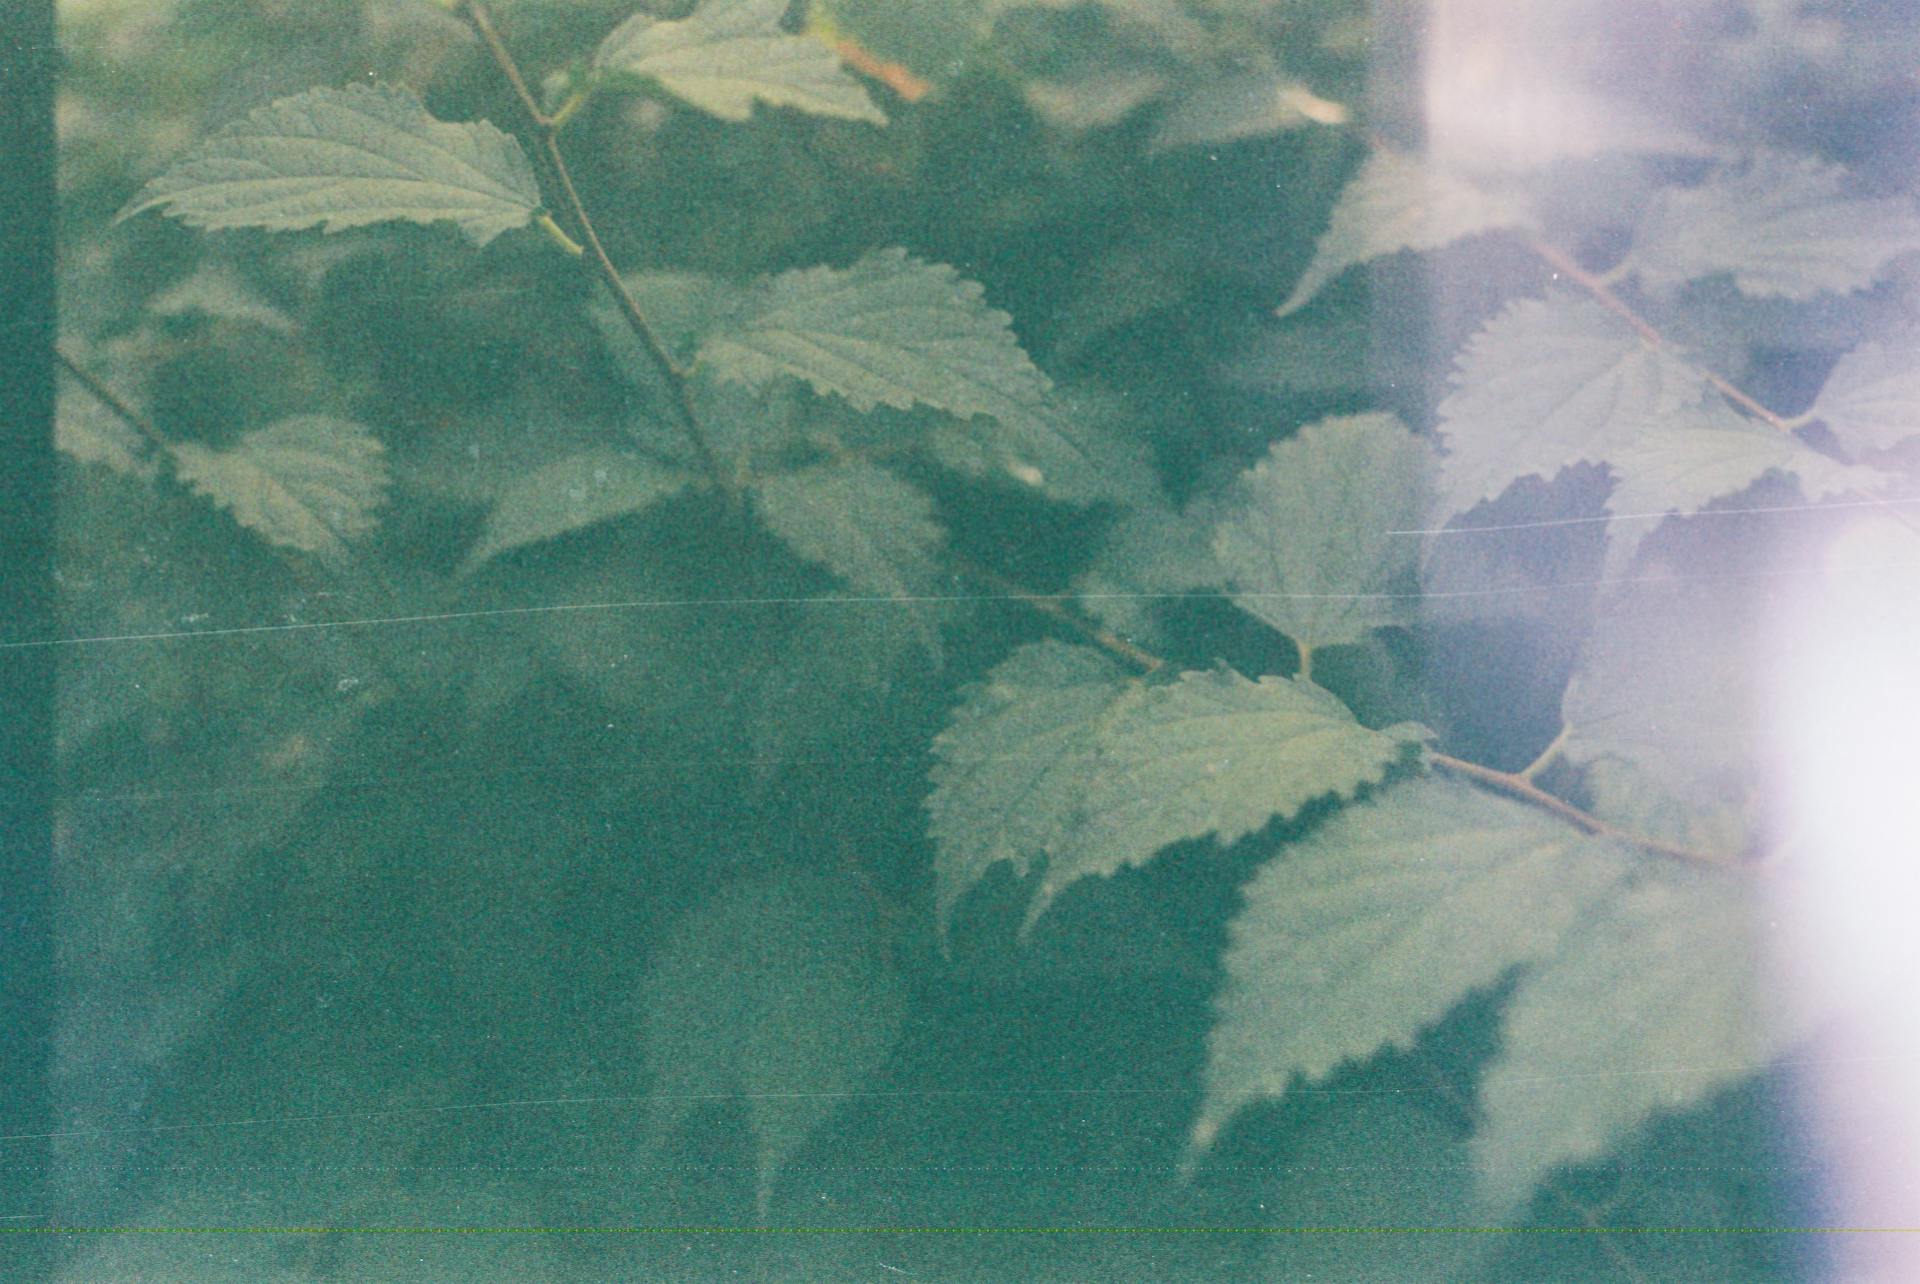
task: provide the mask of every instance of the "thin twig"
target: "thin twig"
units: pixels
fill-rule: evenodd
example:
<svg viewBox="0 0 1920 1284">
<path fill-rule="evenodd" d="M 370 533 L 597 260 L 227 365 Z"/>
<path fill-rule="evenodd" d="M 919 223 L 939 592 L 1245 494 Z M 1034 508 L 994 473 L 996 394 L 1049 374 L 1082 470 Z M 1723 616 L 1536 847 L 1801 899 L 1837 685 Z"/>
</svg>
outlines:
<svg viewBox="0 0 1920 1284">
<path fill-rule="evenodd" d="M 56 345 L 55 352 L 59 364 L 92 395 L 122 420 L 137 431 L 140 436 L 164 455 L 171 453 L 172 444 L 150 420 L 135 410 L 98 378 L 78 363 L 63 349 Z"/>
<path fill-rule="evenodd" d="M 1036 610 L 1068 625 L 1109 652 L 1151 674 L 1167 664 L 1163 658 L 1146 651 L 1066 606 L 1072 595 L 1052 595 L 1037 593 L 961 554 L 955 553 L 949 557 L 963 575 L 976 580 L 1012 600 L 1020 601 Z"/>
<path fill-rule="evenodd" d="M 459 12 L 477 32 L 504 77 L 508 80 L 539 137 L 541 150 L 561 189 L 569 216 L 576 227 L 594 269 L 618 302 L 623 316 L 663 381 L 672 390 L 684 434 L 716 487 L 731 495 L 732 481 L 722 468 L 702 428 L 686 370 L 672 356 L 607 253 L 576 186 L 559 141 L 559 120 L 541 110 L 510 50 L 506 47 L 481 0 L 463 0 Z"/>
</svg>

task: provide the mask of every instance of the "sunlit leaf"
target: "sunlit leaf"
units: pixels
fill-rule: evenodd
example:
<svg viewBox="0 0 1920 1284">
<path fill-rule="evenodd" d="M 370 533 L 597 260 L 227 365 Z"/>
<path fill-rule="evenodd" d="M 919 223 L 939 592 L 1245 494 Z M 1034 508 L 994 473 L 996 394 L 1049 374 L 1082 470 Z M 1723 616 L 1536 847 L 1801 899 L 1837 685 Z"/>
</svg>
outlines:
<svg viewBox="0 0 1920 1284">
<path fill-rule="evenodd" d="M 234 448 L 218 452 L 190 442 L 173 447 L 176 476 L 270 543 L 337 560 L 347 557 L 349 542 L 375 528 L 374 510 L 385 501 L 387 473 L 382 444 L 360 425 L 321 416 L 297 416 L 245 434 Z"/>
<path fill-rule="evenodd" d="M 872 898 L 855 884 L 816 875 L 788 873 L 725 888 L 711 902 L 692 911 L 661 941 L 642 987 L 646 1064 L 651 1076 L 650 1146 L 660 1163 L 672 1159 L 674 1134 L 690 1115 L 724 1097 L 744 1100 L 755 1137 L 759 1213 L 764 1219 L 781 1170 L 812 1134 L 840 1109 L 846 1096 L 878 1071 L 899 1035 L 905 1012 L 905 991 L 896 973 L 879 958 Z"/>
<path fill-rule="evenodd" d="M 1762 984 L 1763 952 L 1771 913 L 1750 877 L 1671 864 L 1649 865 L 1547 964 L 1523 978 L 1508 1008 L 1501 1054 L 1487 1072 L 1479 1096 L 1484 1118 L 1473 1140 L 1487 1206 L 1504 1213 L 1525 1199 L 1543 1177 L 1561 1165 L 1593 1159 L 1623 1144 L 1651 1115 L 1695 1106 L 1713 1092 L 1763 1070 L 1791 1029 L 1776 1017 Z"/>
<path fill-rule="evenodd" d="M 1279 311 L 1282 316 L 1304 307 L 1326 284 L 1351 267 L 1401 250 L 1434 250 L 1464 238 L 1496 230 L 1527 226 L 1529 216 L 1513 200 L 1484 192 L 1463 179 L 1431 168 L 1420 160 L 1385 148 L 1376 148 L 1342 192 L 1308 267 Z"/>
<path fill-rule="evenodd" d="M 1831 371 L 1808 414 L 1825 422 L 1843 446 L 1853 451 L 1889 449 L 1920 432 L 1920 359 L 1909 345 L 1865 343 L 1843 356 Z"/>
<path fill-rule="evenodd" d="M 1409 725 L 1376 732 L 1360 726 L 1336 698 L 1309 683 L 1272 677 L 1255 682 L 1226 670 L 1187 673 L 1170 682 L 1146 685 L 1090 649 L 1045 642 L 1019 650 L 973 691 L 935 743 L 934 793 L 930 800 L 942 921 L 962 894 L 1003 859 L 1023 874 L 1043 855 L 1047 867 L 1026 919 L 1030 926 L 1060 890 L 1079 879 L 1144 863 L 1171 842 L 1211 836 L 1227 844 L 1326 795 L 1343 796 L 1377 780 L 1425 731 Z"/>
<path fill-rule="evenodd" d="M 1429 507 L 1431 454 L 1399 421 L 1385 414 L 1321 420 L 1272 447 L 1265 458 L 1238 480 L 1226 500 L 1214 540 L 1214 554 L 1227 577 L 1237 605 L 1307 648 L 1362 641 L 1371 629 L 1410 622 L 1417 599 L 1418 536 Z"/>
<path fill-rule="evenodd" d="M 1632 328 L 1596 303 L 1558 293 L 1545 299 L 1523 299 L 1508 306 L 1471 339 L 1458 359 L 1452 392 L 1439 405 L 1440 429 L 1447 449 L 1440 471 L 1446 511 L 1459 512 L 1499 495 L 1515 480 L 1532 474 L 1549 478 L 1573 464 L 1608 462 L 1678 415 L 1703 405 L 1708 389 L 1699 374 L 1679 358 L 1648 345 Z"/>
<path fill-rule="evenodd" d="M 1658 289 L 1728 273 L 1739 290 L 1751 296 L 1803 300 L 1824 293 L 1847 293 L 1873 284 L 1891 259 L 1920 247 L 1920 216 L 1909 197 L 1863 197 L 1849 194 L 1845 171 L 1810 157 L 1763 150 L 1739 164 L 1718 170 L 1699 186 L 1667 190 L 1637 227 L 1629 263 L 1643 282 Z"/>
<path fill-rule="evenodd" d="M 569 456 L 506 483 L 468 560 L 472 566 L 510 549 L 558 536 L 585 526 L 643 510 L 680 491 L 692 480 L 687 473 L 631 454 L 602 450 Z"/>
<path fill-rule="evenodd" d="M 1012 423 L 1033 423 L 1044 415 L 1049 381 L 1031 362 L 1013 334 L 1008 315 L 985 304 L 983 287 L 960 277 L 952 267 L 920 261 L 895 248 L 869 254 L 847 269 L 820 267 L 784 273 L 760 283 L 733 326 L 723 326 L 704 341 L 699 357 L 728 377 L 759 386 L 784 375 L 804 379 L 822 394 L 839 394 L 861 410 L 882 404 L 901 409 L 923 404 L 961 416 L 986 415 Z"/>
<path fill-rule="evenodd" d="M 291 230 L 319 225 L 330 231 L 393 220 L 427 223 L 453 221 L 478 245 L 529 222 L 542 206 L 540 191 L 526 154 L 515 140 L 485 121 L 452 124 L 434 119 L 411 91 L 388 85 L 352 84 L 344 87 L 315 89 L 262 107 L 215 133 L 145 186 L 121 217 L 156 207 L 195 226 L 211 229 L 246 227 Z"/>
<path fill-rule="evenodd" d="M 704 0 L 688 18 L 663 22 L 639 13 L 613 30 L 593 57 L 596 68 L 650 79 L 691 105 L 726 120 L 748 120 L 756 101 L 822 115 L 885 124 L 886 118 L 825 42 L 785 32 L 780 25 L 789 7 L 788 0 Z"/>
<path fill-rule="evenodd" d="M 1629 853 L 1583 835 L 1552 815 L 1450 781 L 1424 780 L 1397 786 L 1376 799 L 1349 808 L 1266 864 L 1246 889 L 1246 907 L 1234 921 L 1224 963 L 1229 982 L 1217 1001 L 1219 1019 L 1210 1037 L 1205 1100 L 1193 1132 L 1194 1147 L 1203 1151 L 1236 1110 L 1390 1047 L 1405 1048 L 1474 989 L 1492 985 L 1513 969 L 1552 956 L 1581 915 L 1623 875 Z"/>
</svg>

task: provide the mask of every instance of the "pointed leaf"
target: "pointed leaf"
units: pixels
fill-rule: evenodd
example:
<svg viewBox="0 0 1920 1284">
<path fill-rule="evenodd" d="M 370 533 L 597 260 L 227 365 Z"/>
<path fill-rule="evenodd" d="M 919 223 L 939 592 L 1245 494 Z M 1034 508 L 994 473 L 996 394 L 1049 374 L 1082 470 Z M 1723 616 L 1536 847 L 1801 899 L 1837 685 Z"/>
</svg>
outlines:
<svg viewBox="0 0 1920 1284">
<path fill-rule="evenodd" d="M 1815 502 L 1841 494 L 1866 492 L 1883 488 L 1892 478 L 1873 469 L 1850 465 L 1815 451 L 1793 435 L 1741 416 L 1717 400 L 1686 413 L 1671 425 L 1649 424 L 1633 444 L 1612 454 L 1609 467 L 1617 480 L 1607 503 L 1612 514 L 1604 575 L 1611 579 L 1623 574 L 1644 537 L 1653 530 L 1660 516 L 1696 514 L 1715 500 L 1741 492 L 1772 472 L 1794 478 L 1804 499 Z"/>
<path fill-rule="evenodd" d="M 1787 1033 L 1785 1023 L 1772 1020 L 1760 983 L 1764 926 L 1770 914 L 1748 877 L 1662 863 L 1648 868 L 1591 924 L 1570 936 L 1566 949 L 1547 966 L 1524 978 L 1509 1007 L 1501 1054 L 1487 1072 L 1479 1095 L 1484 1117 L 1473 1142 L 1488 1206 L 1505 1212 L 1525 1199 L 1542 1177 L 1563 1164 L 1593 1159 L 1619 1146 L 1656 1112 L 1686 1108 L 1764 1068 Z"/>
<path fill-rule="evenodd" d="M 1229 579 L 1236 605 L 1289 636 L 1304 649 L 1361 642 L 1372 629 L 1411 622 L 1418 593 L 1419 538 L 1401 532 L 1420 530 L 1430 502 L 1431 455 L 1393 416 L 1377 414 L 1324 420 L 1279 443 L 1231 488 L 1214 539 L 1215 556 Z"/>
<path fill-rule="evenodd" d="M 1833 368 L 1808 414 L 1825 422 L 1845 448 L 1853 452 L 1890 449 L 1920 432 L 1920 357 L 1910 344 L 1890 345 L 1867 343 L 1844 355 Z"/>
<path fill-rule="evenodd" d="M 527 156 L 516 141 L 487 122 L 449 123 L 435 120 L 411 91 L 388 85 L 353 84 L 339 89 L 317 89 L 268 104 L 208 138 L 145 187 L 120 217 L 156 207 L 195 226 L 212 229 L 243 227 L 291 230 L 321 225 L 326 232 L 391 220 L 425 223 L 452 220 L 478 245 L 507 230 L 526 225 L 541 207 L 540 192 Z"/>
<path fill-rule="evenodd" d="M 1246 888 L 1246 907 L 1233 923 L 1224 965 L 1229 980 L 1217 1003 L 1219 1019 L 1210 1037 L 1205 1100 L 1193 1133 L 1195 1149 L 1207 1148 L 1228 1118 L 1251 1101 L 1284 1095 L 1298 1078 L 1311 1080 L 1387 1047 L 1411 1047 L 1421 1030 L 1439 1020 L 1472 990 L 1494 984 L 1513 968 L 1551 956 L 1580 914 L 1622 876 L 1628 853 L 1581 834 L 1553 816 L 1452 781 L 1429 779 L 1398 786 L 1376 799 L 1349 808 L 1265 865 Z"/>
<path fill-rule="evenodd" d="M 854 884 L 818 875 L 785 873 L 726 889 L 671 930 L 659 947 L 642 987 L 646 1062 L 651 1075 L 650 1147 L 660 1163 L 671 1160 L 673 1134 L 688 1117 L 721 1095 L 744 1097 L 755 1136 L 759 1211 L 764 1219 L 779 1171 L 850 1094 L 878 1070 L 901 1034 L 906 993 L 897 974 L 878 957 L 872 900 Z"/>
<path fill-rule="evenodd" d="M 847 269 L 820 267 L 784 273 L 761 283 L 733 326 L 723 326 L 705 341 L 699 356 L 727 377 L 758 386 L 785 375 L 804 379 L 822 394 L 839 394 L 863 411 L 881 403 L 904 410 L 920 403 L 961 416 L 984 414 L 1004 421 L 1032 423 L 1042 418 L 1049 382 L 1018 345 L 1007 315 L 986 306 L 981 285 L 962 279 L 951 267 L 923 262 L 896 248 L 869 254 Z"/>
<path fill-rule="evenodd" d="M 1374 149 L 1341 194 L 1307 268 L 1279 312 L 1283 316 L 1302 308 L 1328 283 L 1354 265 L 1405 250 L 1429 251 L 1489 231 L 1528 226 L 1529 216 L 1515 201 L 1481 191 L 1464 179 L 1429 167 L 1421 160 L 1383 148 Z"/>
<path fill-rule="evenodd" d="M 1549 478 L 1577 463 L 1603 463 L 1638 443 L 1650 428 L 1703 403 L 1707 387 L 1696 371 L 1672 354 L 1649 347 L 1630 327 L 1597 304 L 1563 294 L 1515 302 L 1488 323 L 1465 347 L 1452 380 L 1456 388 L 1439 406 L 1440 428 L 1448 450 L 1441 467 L 1446 512 L 1459 512 L 1500 494 L 1515 480 L 1532 474 Z"/>
<path fill-rule="evenodd" d="M 935 594 L 943 575 L 936 556 L 945 535 L 934 517 L 932 500 L 917 488 L 878 466 L 855 459 L 818 465 L 761 479 L 757 485 L 761 512 L 770 529 L 804 559 L 827 566 L 858 591 L 901 600 L 901 609 L 914 614 L 925 642 L 937 653 L 938 633 L 924 599 Z"/>
<path fill-rule="evenodd" d="M 1027 916 L 1030 926 L 1062 888 L 1081 878 L 1144 863 L 1169 843 L 1212 835 L 1227 844 L 1326 795 L 1344 796 L 1381 779 L 1389 766 L 1426 733 L 1409 725 L 1376 732 L 1359 725 L 1337 699 L 1312 684 L 1274 677 L 1255 682 L 1228 671 L 1188 673 L 1165 685 L 1146 686 L 1094 651 L 1048 643 L 1021 649 L 976 689 L 935 744 L 934 793 L 930 800 L 942 916 L 996 862 L 1009 859 L 1024 874 L 1038 855 L 1047 857 L 1047 871 Z"/>
<path fill-rule="evenodd" d="M 373 510 L 383 503 L 388 480 L 383 445 L 361 425 L 321 416 L 297 416 L 246 434 L 232 450 L 215 451 L 187 442 L 173 447 L 177 478 L 270 542 L 338 561 L 348 556 L 347 542 L 374 529 Z"/>
<path fill-rule="evenodd" d="M 692 479 L 686 472 L 636 456 L 609 450 L 597 450 L 569 456 L 506 483 L 468 560 L 469 568 L 510 549 L 549 539 L 592 524 L 641 511 L 684 489 Z"/>
<path fill-rule="evenodd" d="M 748 120 L 756 100 L 777 107 L 791 107 L 815 114 L 885 124 L 887 119 L 827 45 L 810 37 L 787 34 L 780 25 L 789 7 L 789 0 L 704 0 L 687 19 L 661 22 L 645 14 L 635 15 L 610 33 L 595 55 L 596 68 L 649 78 L 687 103 L 724 120 Z"/>
<path fill-rule="evenodd" d="M 1741 164 L 1719 170 L 1698 186 L 1667 191 L 1640 222 L 1629 262 L 1644 283 L 1655 288 L 1668 288 L 1714 275 L 1730 274 L 1738 290 L 1751 296 L 1806 300 L 1822 293 L 1847 293 L 1873 284 L 1891 259 L 1920 247 L 1920 216 L 1908 198 L 1863 198 L 1847 194 L 1845 171 L 1809 157 L 1763 150 Z"/>
</svg>

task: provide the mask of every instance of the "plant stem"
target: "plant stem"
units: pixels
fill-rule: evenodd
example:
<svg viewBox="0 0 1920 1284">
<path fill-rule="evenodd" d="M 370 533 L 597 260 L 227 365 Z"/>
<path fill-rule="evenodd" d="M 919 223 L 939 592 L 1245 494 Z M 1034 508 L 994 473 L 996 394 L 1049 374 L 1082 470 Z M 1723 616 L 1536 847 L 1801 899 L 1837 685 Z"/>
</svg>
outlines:
<svg viewBox="0 0 1920 1284">
<path fill-rule="evenodd" d="M 167 437 L 147 418 L 135 410 L 94 375 L 75 361 L 65 350 L 56 345 L 55 352 L 59 364 L 92 395 L 163 455 L 170 455 L 173 447 Z"/>
<path fill-rule="evenodd" d="M 713 483 L 731 497 L 735 488 L 711 447 L 694 404 L 687 371 L 675 361 L 609 257 L 580 196 L 558 138 L 562 118 L 542 112 L 510 50 L 504 45 L 482 0 L 461 0 L 458 13 L 472 26 L 515 93 L 539 137 L 541 151 L 561 189 L 569 215 L 580 234 L 586 257 L 617 301 L 623 315 L 663 382 L 672 390 L 685 436 Z"/>
<path fill-rule="evenodd" d="M 1563 723 L 1559 731 L 1546 748 L 1527 766 L 1518 773 L 1521 778 L 1531 782 L 1535 779 L 1558 759 L 1560 752 L 1571 735 L 1571 727 Z"/>
<path fill-rule="evenodd" d="M 1525 242 L 1530 251 L 1560 275 L 1577 284 L 1600 304 L 1627 322 L 1650 347 L 1669 351 L 1671 346 L 1662 334 L 1621 298 L 1606 279 L 1585 269 L 1567 252 L 1539 237 L 1528 237 Z M 1779 431 L 1791 432 L 1795 425 L 1711 370 L 1695 366 L 1700 375 L 1725 398 Z"/>
</svg>

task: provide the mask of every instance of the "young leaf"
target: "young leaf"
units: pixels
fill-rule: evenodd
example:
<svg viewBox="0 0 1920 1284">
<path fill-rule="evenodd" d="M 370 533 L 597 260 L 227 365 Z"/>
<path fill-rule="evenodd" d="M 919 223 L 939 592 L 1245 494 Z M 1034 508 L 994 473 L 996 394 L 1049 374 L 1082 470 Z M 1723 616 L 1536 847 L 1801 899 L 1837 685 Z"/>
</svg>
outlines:
<svg viewBox="0 0 1920 1284">
<path fill-rule="evenodd" d="M 1811 449 L 1793 435 L 1743 417 L 1721 402 L 1712 401 L 1690 411 L 1671 425 L 1650 424 L 1632 445 L 1613 453 L 1609 466 L 1616 480 L 1607 505 L 1616 516 L 1610 527 L 1604 574 L 1610 579 L 1623 573 L 1660 516 L 1696 514 L 1714 500 L 1741 492 L 1771 472 L 1794 477 L 1805 500 L 1817 501 L 1841 494 L 1866 492 L 1883 487 L 1892 478 L 1873 469 L 1846 464 Z"/>
<path fill-rule="evenodd" d="M 885 116 L 825 43 L 810 37 L 787 34 L 780 25 L 789 7 L 788 0 L 704 0 L 687 19 L 661 22 L 643 13 L 633 16 L 610 33 L 594 56 L 597 69 L 648 78 L 692 106 L 726 120 L 748 120 L 756 100 L 821 115 L 886 124 Z"/>
<path fill-rule="evenodd" d="M 1499 495 L 1515 480 L 1532 474 L 1549 478 L 1575 463 L 1605 463 L 1681 412 L 1703 403 L 1707 387 L 1696 371 L 1675 356 L 1648 346 L 1630 327 L 1597 304 L 1561 293 L 1542 299 L 1523 299 L 1507 307 L 1466 344 L 1453 377 L 1455 388 L 1439 405 L 1440 429 L 1449 451 L 1440 464 L 1446 512 L 1459 512 Z"/>
<path fill-rule="evenodd" d="M 1920 431 L 1920 360 L 1910 347 L 1866 343 L 1842 357 L 1829 374 L 1808 414 L 1825 422 L 1840 443 L 1851 452 L 1883 450 L 1894 447 Z"/>
<path fill-rule="evenodd" d="M 246 434 L 232 450 L 216 451 L 188 442 L 173 447 L 175 470 L 179 479 L 271 543 L 339 561 L 348 555 L 347 542 L 374 529 L 373 510 L 383 503 L 388 480 L 382 444 L 361 425 L 322 416 L 295 416 Z"/>
<path fill-rule="evenodd" d="M 1727 273 L 1742 294 L 1804 301 L 1822 293 L 1846 293 L 1872 285 L 1890 259 L 1920 247 L 1920 215 L 1906 197 L 1866 198 L 1847 194 L 1845 171 L 1809 157 L 1762 150 L 1738 165 L 1720 169 L 1697 187 L 1668 190 L 1637 226 L 1629 264 L 1645 284 L 1658 290 Z"/>
<path fill-rule="evenodd" d="M 1306 650 L 1325 645 L 1358 643 L 1371 629 L 1410 622 L 1417 597 L 1418 536 L 1391 533 L 1421 529 L 1429 506 L 1431 455 L 1392 415 L 1375 414 L 1323 420 L 1272 446 L 1266 458 L 1242 475 L 1228 495 L 1214 539 L 1215 557 L 1228 578 L 1236 605 L 1282 632 Z"/>
<path fill-rule="evenodd" d="M 934 518 L 932 501 L 921 491 L 879 466 L 857 460 L 822 464 L 763 478 L 757 484 L 761 512 L 769 527 L 803 559 L 827 566 L 858 591 L 901 600 L 900 609 L 915 613 L 928 648 L 938 652 L 938 635 L 923 603 L 911 601 L 934 594 L 943 574 L 936 558 L 944 533 Z"/>
<path fill-rule="evenodd" d="M 660 1163 L 670 1160 L 672 1135 L 689 1116 L 721 1095 L 744 1097 L 755 1136 L 759 1214 L 765 1218 L 780 1170 L 816 1129 L 831 1118 L 847 1094 L 878 1070 L 901 1033 L 906 995 L 898 976 L 877 958 L 871 899 L 856 886 L 818 875 L 787 873 L 727 889 L 676 926 L 662 942 L 643 985 L 646 1059 L 651 1076 L 650 1147 Z"/>
<path fill-rule="evenodd" d="M 455 222 L 477 245 L 528 223 L 542 206 L 540 192 L 529 159 L 515 140 L 487 122 L 451 123 L 435 120 L 411 91 L 388 85 L 352 84 L 339 89 L 321 88 L 271 103 L 215 133 L 146 185 L 119 217 L 156 207 L 197 227 L 293 230 L 320 225 L 327 232 L 386 221 Z"/>
<path fill-rule="evenodd" d="M 551 538 L 602 521 L 644 510 L 683 489 L 693 479 L 685 472 L 636 456 L 605 449 L 572 455 L 507 482 L 468 561 L 469 568 L 510 549 Z"/>
<path fill-rule="evenodd" d="M 930 800 L 942 923 L 959 897 L 1000 860 L 1011 860 L 1024 875 L 1037 855 L 1047 857 L 1047 870 L 1026 916 L 1030 927 L 1060 890 L 1081 878 L 1143 863 L 1169 843 L 1212 835 L 1227 844 L 1326 795 L 1344 796 L 1378 780 L 1407 747 L 1425 738 L 1424 729 L 1405 725 L 1378 732 L 1362 727 L 1336 698 L 1311 684 L 1277 677 L 1252 681 L 1228 671 L 1185 673 L 1169 684 L 1146 686 L 1091 650 L 1046 643 L 1024 648 L 988 675 L 935 743 L 934 792 Z"/>
<path fill-rule="evenodd" d="M 1246 888 L 1246 907 L 1232 925 L 1224 964 L 1228 979 L 1210 1039 L 1204 1102 L 1192 1134 L 1195 1151 L 1206 1149 L 1231 1115 L 1253 1100 L 1284 1095 L 1296 1078 L 1320 1079 L 1346 1061 L 1365 1058 L 1386 1047 L 1406 1047 L 1472 990 L 1494 984 L 1512 969 L 1550 956 L 1582 913 L 1622 877 L 1629 853 L 1581 834 L 1553 816 L 1455 782 L 1428 778 L 1406 784 L 1345 811 L 1265 865 Z"/>
<path fill-rule="evenodd" d="M 897 248 L 869 254 L 847 269 L 820 267 L 788 272 L 761 282 L 737 319 L 708 336 L 698 355 L 726 377 L 759 386 L 785 375 L 804 379 L 822 394 L 838 394 L 863 411 L 881 403 L 904 410 L 920 403 L 961 416 L 985 414 L 1009 423 L 1032 423 L 1042 418 L 1050 382 L 1031 362 L 1010 329 L 1010 317 L 986 305 L 981 285 L 962 279 L 952 267 L 922 262 Z"/>
<path fill-rule="evenodd" d="M 1342 192 L 1307 268 L 1279 312 L 1282 317 L 1306 305 L 1325 285 L 1354 265 L 1405 250 L 1432 250 L 1485 232 L 1528 226 L 1529 216 L 1514 200 L 1485 193 L 1463 179 L 1428 167 L 1423 161 L 1383 148 L 1376 148 Z"/>
<path fill-rule="evenodd" d="M 1473 1142 L 1489 1207 L 1505 1212 L 1524 1200 L 1543 1176 L 1564 1164 L 1595 1158 L 1618 1146 L 1656 1112 L 1692 1107 L 1715 1090 L 1758 1072 L 1780 1047 L 1786 1023 L 1772 1020 L 1760 988 L 1763 929 L 1770 912 L 1749 880 L 1736 874 L 1664 864 L 1645 868 L 1593 923 L 1571 935 L 1563 953 L 1522 981 L 1508 1009 L 1501 1054 L 1487 1072 L 1479 1095 L 1484 1117 Z"/>
</svg>

